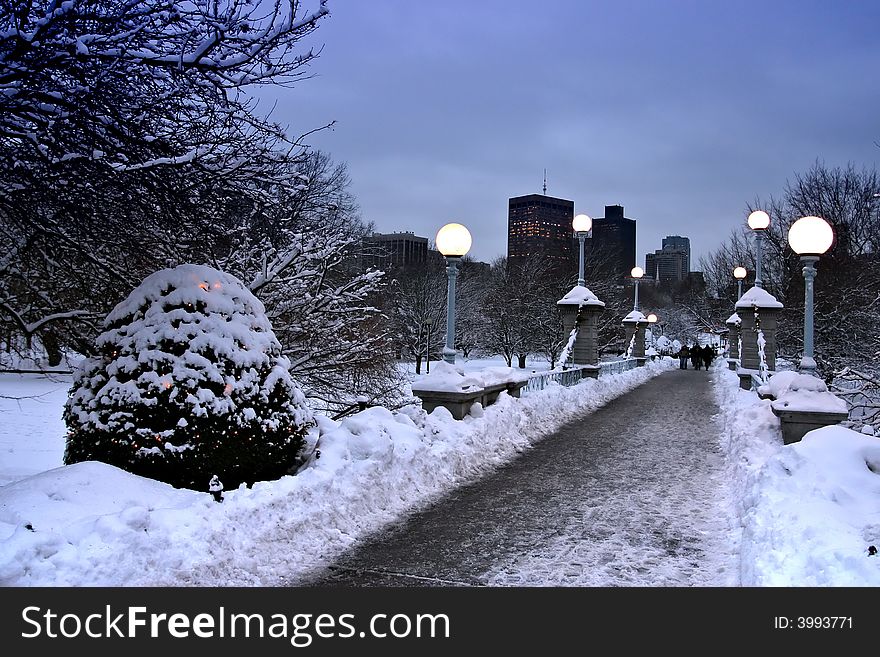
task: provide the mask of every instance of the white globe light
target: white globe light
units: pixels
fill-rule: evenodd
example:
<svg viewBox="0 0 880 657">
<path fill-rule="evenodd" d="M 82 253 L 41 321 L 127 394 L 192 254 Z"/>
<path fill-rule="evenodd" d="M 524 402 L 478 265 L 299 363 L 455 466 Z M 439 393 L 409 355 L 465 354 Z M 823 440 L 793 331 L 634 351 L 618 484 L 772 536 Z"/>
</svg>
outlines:
<svg viewBox="0 0 880 657">
<path fill-rule="evenodd" d="M 644 273 L 644 271 L 641 267 L 635 266 L 631 271 L 631 276 L 634 278 L 638 278 L 636 279 L 643 277 Z"/>
<path fill-rule="evenodd" d="M 788 240 L 792 249 L 799 255 L 822 255 L 832 246 L 834 235 L 832 227 L 823 218 L 812 216 L 799 218 L 789 229 Z"/>
<path fill-rule="evenodd" d="M 587 232 L 591 230 L 592 224 L 592 219 L 588 215 L 584 214 L 579 214 L 574 217 L 572 224 L 574 232 Z"/>
<path fill-rule="evenodd" d="M 770 217 L 765 211 L 757 210 L 751 213 L 748 218 L 748 224 L 751 229 L 756 230 L 763 230 L 768 228 L 770 223 Z"/>
<path fill-rule="evenodd" d="M 466 227 L 458 223 L 450 223 L 443 226 L 438 232 L 436 236 L 436 245 L 441 254 L 448 257 L 460 257 L 466 255 L 470 249 L 472 244 L 472 238 L 470 233 Z"/>
<path fill-rule="evenodd" d="M 736 279 L 740 280 L 745 279 L 747 275 L 747 270 L 743 267 L 739 266 L 734 269 L 733 274 Z"/>
<path fill-rule="evenodd" d="M 647 320 L 650 323 L 656 323 L 658 320 L 657 314 L 652 313 L 648 315 Z"/>
</svg>

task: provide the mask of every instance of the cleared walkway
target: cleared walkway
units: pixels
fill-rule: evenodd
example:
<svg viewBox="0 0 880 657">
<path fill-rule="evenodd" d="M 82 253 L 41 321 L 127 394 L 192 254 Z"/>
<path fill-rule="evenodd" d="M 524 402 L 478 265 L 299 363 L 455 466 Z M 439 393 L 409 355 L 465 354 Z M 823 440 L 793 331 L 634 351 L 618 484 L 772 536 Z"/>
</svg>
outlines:
<svg viewBox="0 0 880 657">
<path fill-rule="evenodd" d="M 657 377 L 592 414 L 567 425 L 506 466 L 478 482 L 454 491 L 431 507 L 368 539 L 310 582 L 319 586 L 543 585 L 562 586 L 713 586 L 737 584 L 736 547 L 728 520 L 731 514 L 717 441 L 716 409 L 707 372 L 673 370 Z"/>
</svg>

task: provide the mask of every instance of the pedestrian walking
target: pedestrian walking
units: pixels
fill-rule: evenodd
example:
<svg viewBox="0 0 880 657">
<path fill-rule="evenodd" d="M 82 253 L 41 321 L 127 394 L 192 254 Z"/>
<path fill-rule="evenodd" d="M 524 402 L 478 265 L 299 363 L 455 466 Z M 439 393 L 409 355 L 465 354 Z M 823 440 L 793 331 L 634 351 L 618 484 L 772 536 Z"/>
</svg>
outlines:
<svg viewBox="0 0 880 657">
<path fill-rule="evenodd" d="M 702 352 L 702 358 L 705 369 L 708 371 L 713 360 L 715 356 L 714 348 L 708 344 L 703 347 Z"/>
<path fill-rule="evenodd" d="M 680 350 L 678 354 L 680 361 L 680 369 L 687 370 L 687 365 L 688 359 L 690 355 L 688 346 L 683 345 Z"/>
<path fill-rule="evenodd" d="M 690 359 L 693 366 L 695 370 L 699 370 L 701 366 L 703 359 L 702 354 L 702 350 L 699 344 L 696 344 L 691 347 L 690 352 Z"/>
</svg>

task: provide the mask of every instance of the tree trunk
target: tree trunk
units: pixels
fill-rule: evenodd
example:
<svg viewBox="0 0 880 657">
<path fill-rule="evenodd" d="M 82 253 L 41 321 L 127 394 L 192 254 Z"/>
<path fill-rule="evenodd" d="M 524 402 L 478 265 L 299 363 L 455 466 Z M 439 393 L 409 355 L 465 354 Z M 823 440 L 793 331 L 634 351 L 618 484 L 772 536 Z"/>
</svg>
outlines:
<svg viewBox="0 0 880 657">
<path fill-rule="evenodd" d="M 522 354 L 518 355 L 518 367 L 521 369 L 525 369 L 526 365 L 526 356 L 525 354 Z"/>
<path fill-rule="evenodd" d="M 417 355 L 416 358 L 416 364 L 415 373 L 417 374 L 421 374 L 421 365 L 422 359 L 421 355 Z"/>
<path fill-rule="evenodd" d="M 55 334 L 50 331 L 45 331 L 41 336 L 41 340 L 48 359 L 48 364 L 53 367 L 60 365 L 62 358 L 62 354 L 59 346 L 59 342 Z"/>
</svg>

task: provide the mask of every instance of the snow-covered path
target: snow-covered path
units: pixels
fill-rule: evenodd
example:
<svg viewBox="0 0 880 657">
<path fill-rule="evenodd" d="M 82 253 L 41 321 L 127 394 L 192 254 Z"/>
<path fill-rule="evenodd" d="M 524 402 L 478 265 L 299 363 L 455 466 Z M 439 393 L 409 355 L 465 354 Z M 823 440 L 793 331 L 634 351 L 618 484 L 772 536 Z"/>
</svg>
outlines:
<svg viewBox="0 0 880 657">
<path fill-rule="evenodd" d="M 731 503 L 718 444 L 719 429 L 712 417 L 717 413 L 708 372 L 674 370 L 655 378 L 590 415 L 568 425 L 492 475 L 460 489 L 402 523 L 372 537 L 317 578 L 318 585 L 378 585 L 411 586 L 462 584 L 564 586 L 718 586 L 738 584 L 738 547 Z"/>
</svg>

